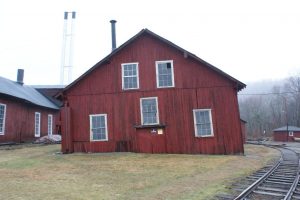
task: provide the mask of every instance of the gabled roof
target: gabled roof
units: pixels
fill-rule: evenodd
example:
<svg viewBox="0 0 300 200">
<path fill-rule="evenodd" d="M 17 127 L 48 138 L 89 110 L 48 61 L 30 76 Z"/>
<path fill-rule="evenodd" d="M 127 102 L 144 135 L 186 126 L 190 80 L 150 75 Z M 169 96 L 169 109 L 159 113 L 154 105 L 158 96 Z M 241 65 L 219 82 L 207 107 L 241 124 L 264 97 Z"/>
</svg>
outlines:
<svg viewBox="0 0 300 200">
<path fill-rule="evenodd" d="M 138 38 L 143 35 L 147 34 L 159 40 L 176 49 L 183 52 L 187 56 L 192 58 L 216 72 L 228 79 L 234 82 L 236 82 L 238 91 L 239 90 L 241 90 L 247 86 L 243 83 L 232 77 L 226 73 L 214 66 L 208 63 L 195 55 L 180 47 L 166 39 L 162 37 L 147 29 L 142 29 L 142 30 L 123 44 L 111 52 L 111 53 L 96 64 L 82 75 L 66 87 L 64 90 L 65 91 L 72 87 L 73 86 L 96 68 L 106 62 L 110 60 L 109 59 L 120 51 Z"/>
<path fill-rule="evenodd" d="M 50 101 L 44 96 L 35 89 L 33 87 L 25 85 L 20 85 L 20 84 L 10 80 L 3 77 L 0 77 L 0 94 L 3 94 L 17 98 L 38 106 L 41 106 L 47 108 L 59 110 L 58 109 L 60 108 L 54 104 Z"/>
<path fill-rule="evenodd" d="M 288 131 L 286 130 L 291 131 L 300 131 L 300 128 L 295 126 L 290 126 L 286 127 L 288 126 L 284 126 L 273 130 L 273 132 L 279 132 Z"/>
</svg>

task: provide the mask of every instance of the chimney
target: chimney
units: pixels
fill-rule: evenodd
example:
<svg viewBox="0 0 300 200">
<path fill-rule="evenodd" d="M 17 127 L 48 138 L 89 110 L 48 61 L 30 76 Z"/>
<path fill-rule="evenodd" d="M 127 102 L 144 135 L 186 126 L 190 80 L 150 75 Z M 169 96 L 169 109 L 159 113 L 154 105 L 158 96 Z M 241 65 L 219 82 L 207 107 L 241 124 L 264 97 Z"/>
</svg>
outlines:
<svg viewBox="0 0 300 200">
<path fill-rule="evenodd" d="M 25 84 L 24 83 L 23 81 L 24 75 L 24 69 L 18 69 L 17 76 L 17 83 L 21 85 Z"/>
<path fill-rule="evenodd" d="M 115 48 L 116 50 L 116 34 L 115 23 L 118 21 L 114 20 L 112 20 L 110 21 L 111 25 L 111 29 L 112 41 L 112 52 Z"/>
</svg>

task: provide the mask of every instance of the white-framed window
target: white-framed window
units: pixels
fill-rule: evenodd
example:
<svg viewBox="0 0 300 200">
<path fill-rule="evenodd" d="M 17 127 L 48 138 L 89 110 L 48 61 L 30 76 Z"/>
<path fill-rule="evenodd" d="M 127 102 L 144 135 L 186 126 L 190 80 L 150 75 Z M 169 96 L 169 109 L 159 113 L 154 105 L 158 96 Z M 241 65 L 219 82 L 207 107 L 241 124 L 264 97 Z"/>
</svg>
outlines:
<svg viewBox="0 0 300 200">
<path fill-rule="evenodd" d="M 35 112 L 35 137 L 40 137 L 40 133 L 41 119 L 41 114 L 39 112 Z"/>
<path fill-rule="evenodd" d="M 4 135 L 5 130 L 5 126 L 6 110 L 6 105 L 4 104 L 0 104 L 0 135 Z"/>
<path fill-rule="evenodd" d="M 107 114 L 94 114 L 90 115 L 90 140 L 93 141 L 108 141 L 108 137 L 107 122 Z"/>
<path fill-rule="evenodd" d="M 174 81 L 174 75 L 173 60 L 169 60 L 165 61 L 156 61 L 156 74 L 157 84 L 157 88 L 173 87 L 175 86 Z"/>
<path fill-rule="evenodd" d="M 141 98 L 140 100 L 141 118 L 141 124 L 144 125 L 148 125 L 159 124 L 159 117 L 158 104 L 157 97 L 148 97 L 146 98 Z"/>
<path fill-rule="evenodd" d="M 289 131 L 289 136 L 293 136 L 293 134 L 294 136 L 293 131 Z"/>
<path fill-rule="evenodd" d="M 121 64 L 122 70 L 122 88 L 123 90 L 138 89 L 139 87 L 139 76 L 138 67 L 138 63 L 123 63 L 125 64 Z"/>
<path fill-rule="evenodd" d="M 48 116 L 48 135 L 52 135 L 53 127 L 53 116 L 54 115 L 50 114 Z"/>
<path fill-rule="evenodd" d="M 197 137 L 209 137 L 214 135 L 213 132 L 213 127 L 212 120 L 211 109 L 194 109 L 193 112 L 194 119 L 195 135 Z"/>
</svg>

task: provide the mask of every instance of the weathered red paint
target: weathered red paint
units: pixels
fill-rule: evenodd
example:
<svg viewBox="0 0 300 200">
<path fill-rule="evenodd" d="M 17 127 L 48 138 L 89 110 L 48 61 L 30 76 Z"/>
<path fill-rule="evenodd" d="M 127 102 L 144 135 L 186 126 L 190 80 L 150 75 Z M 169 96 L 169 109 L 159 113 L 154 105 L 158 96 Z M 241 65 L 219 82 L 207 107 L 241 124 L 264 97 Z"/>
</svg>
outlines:
<svg viewBox="0 0 300 200">
<path fill-rule="evenodd" d="M 289 136 L 288 132 L 286 131 L 275 131 L 277 132 L 273 132 L 273 140 L 276 141 L 285 142 L 289 141 L 287 142 L 291 142 L 295 141 L 295 138 L 300 138 L 300 131 L 293 131 L 293 136 Z"/>
<path fill-rule="evenodd" d="M 62 145 L 62 152 L 69 152 L 72 148 L 76 152 L 111 152 L 124 150 L 136 152 L 153 153 L 177 153 L 228 154 L 243 153 L 243 142 L 237 96 L 237 83 L 214 71 L 198 61 L 188 56 L 183 52 L 161 41 L 149 34 L 144 33 L 105 62 L 97 66 L 78 81 L 64 91 L 65 109 L 70 109 L 70 122 L 63 122 L 62 124 L 70 124 L 70 133 L 63 132 L 63 139 L 73 147 L 67 150 L 66 145 Z M 164 125 L 162 135 L 151 133 L 152 128 L 135 128 L 141 124 L 140 101 L 142 97 L 158 97 L 159 122 Z M 195 138 L 193 115 L 193 109 L 200 109 L 208 108 L 212 109 L 212 116 L 214 137 Z M 90 142 L 89 121 L 89 114 L 107 113 L 108 141 Z M 156 88 L 156 82 L 155 61 L 173 60 L 175 88 Z M 127 91 L 122 91 L 121 63 L 139 62 L 139 81 L 140 89 Z M 69 137 L 64 137 L 69 134 Z"/>
<path fill-rule="evenodd" d="M 32 141 L 36 139 L 34 135 L 35 129 L 35 112 L 41 112 L 41 123 L 40 136 L 48 135 L 48 114 L 53 114 L 53 134 L 58 131 L 56 126 L 58 119 L 59 111 L 45 108 L 33 105 L 17 99 L 13 97 L 1 96 L 0 99 L 0 103 L 6 105 L 5 130 L 4 135 L 0 135 L 0 143 L 15 142 L 21 142 Z"/>
</svg>

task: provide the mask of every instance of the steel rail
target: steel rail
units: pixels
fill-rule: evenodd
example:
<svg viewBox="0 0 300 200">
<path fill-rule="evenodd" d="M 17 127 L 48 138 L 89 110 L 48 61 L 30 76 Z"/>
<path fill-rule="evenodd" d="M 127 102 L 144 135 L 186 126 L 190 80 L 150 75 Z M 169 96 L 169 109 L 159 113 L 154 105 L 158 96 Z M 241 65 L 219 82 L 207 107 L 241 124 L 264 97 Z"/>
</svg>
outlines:
<svg viewBox="0 0 300 200">
<path fill-rule="evenodd" d="M 274 147 L 271 145 L 265 145 L 278 150 L 281 152 L 281 156 L 279 160 L 274 164 L 272 168 L 261 177 L 248 187 L 233 200 L 242 200 L 244 199 L 256 189 L 263 181 L 267 180 L 270 175 L 278 168 L 283 161 L 283 153 L 281 149 L 279 148 Z M 296 153 L 298 158 L 298 162 L 297 173 L 293 182 L 290 188 L 286 194 L 283 200 L 291 200 L 292 197 L 296 189 L 300 179 L 300 165 L 299 154 L 292 150 L 284 147 L 281 147 L 281 148 L 289 150 Z"/>
<path fill-rule="evenodd" d="M 243 191 L 243 192 L 238 195 L 234 200 L 241 200 L 247 196 L 261 183 L 266 179 L 278 168 L 280 164 L 283 160 L 282 154 L 280 158 L 277 162 L 273 167 L 260 178 L 257 180 Z"/>
<path fill-rule="evenodd" d="M 298 160 L 299 160 L 298 163 L 298 171 L 295 179 L 292 185 L 287 194 L 283 200 L 291 200 L 293 194 L 298 184 L 300 177 L 299 173 L 300 171 L 300 162 L 299 155 L 297 152 Z"/>
</svg>

